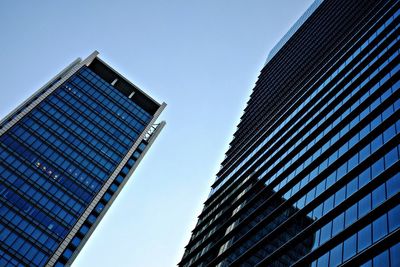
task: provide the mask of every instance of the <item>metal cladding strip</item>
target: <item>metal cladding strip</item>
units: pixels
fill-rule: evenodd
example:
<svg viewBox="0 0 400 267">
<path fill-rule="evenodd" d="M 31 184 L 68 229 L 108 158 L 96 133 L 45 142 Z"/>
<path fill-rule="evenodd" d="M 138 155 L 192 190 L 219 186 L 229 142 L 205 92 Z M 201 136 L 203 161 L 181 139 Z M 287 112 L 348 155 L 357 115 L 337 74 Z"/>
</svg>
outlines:
<svg viewBox="0 0 400 267">
<path fill-rule="evenodd" d="M 162 103 L 154 115 L 152 119 L 148 124 L 139 137 L 135 142 L 126 155 L 117 167 L 113 173 L 104 185 L 80 218 L 79 219 L 67 236 L 55 252 L 46 265 L 46 267 L 54 266 L 60 256 L 75 235 L 78 231 L 84 222 L 101 199 L 104 194 L 115 179 L 118 175 L 129 159 L 135 151 L 143 139 L 158 117 L 163 110 L 166 106 L 166 103 Z"/>
<path fill-rule="evenodd" d="M 83 61 L 77 59 L 66 68 L 63 70 L 51 80 L 38 90 L 34 94 L 15 109 L 0 122 L 1 123 L 6 120 L 16 112 L 45 90 L 46 90 L 43 94 L 26 107 L 25 109 L 2 128 L 0 130 L 0 136 L 13 126 L 28 113 L 39 104 L 53 92 L 63 83 L 68 79 L 77 71 L 83 66 L 92 62 L 94 58 L 98 55 L 97 50 L 90 55 Z M 61 78 L 58 82 L 54 83 L 50 88 L 46 89 L 55 79 L 61 76 Z"/>
<path fill-rule="evenodd" d="M 65 265 L 66 266 L 71 266 L 71 265 L 92 234 L 94 232 L 101 220 L 105 215 L 112 204 L 124 187 L 146 154 L 165 125 L 165 121 L 160 122 L 160 123 L 152 134 L 149 140 L 147 145 L 126 176 L 118 187 L 117 191 L 113 195 L 100 214 L 95 222 L 90 228 L 88 232 L 84 237 L 76 249 L 71 257 Z"/>
</svg>

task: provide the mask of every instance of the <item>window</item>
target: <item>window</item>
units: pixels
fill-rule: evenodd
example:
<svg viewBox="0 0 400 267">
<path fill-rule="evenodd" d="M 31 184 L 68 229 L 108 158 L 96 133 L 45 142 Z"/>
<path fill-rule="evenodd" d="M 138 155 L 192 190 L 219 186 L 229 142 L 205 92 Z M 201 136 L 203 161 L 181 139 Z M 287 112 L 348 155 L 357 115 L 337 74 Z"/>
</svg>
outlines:
<svg viewBox="0 0 400 267">
<path fill-rule="evenodd" d="M 81 239 L 77 237 L 74 237 L 71 242 L 72 245 L 76 247 L 78 247 L 79 243 L 80 245 Z"/>
<path fill-rule="evenodd" d="M 357 238 L 357 234 L 355 234 L 343 242 L 343 260 L 345 261 L 350 258 L 356 254 Z"/>
<path fill-rule="evenodd" d="M 382 184 L 382 185 L 375 189 L 372 193 L 372 208 L 375 208 L 380 204 L 386 200 L 386 189 L 385 184 Z"/>
<path fill-rule="evenodd" d="M 358 209 L 359 217 L 361 217 L 367 214 L 371 209 L 371 194 L 366 195 L 364 198 L 359 201 L 358 205 Z"/>
<path fill-rule="evenodd" d="M 322 227 L 321 230 L 320 244 L 322 244 L 329 240 L 331 237 L 332 222 L 329 222 L 329 223 Z"/>
<path fill-rule="evenodd" d="M 357 203 L 355 204 L 346 210 L 345 215 L 345 226 L 347 227 L 353 223 L 357 220 Z"/>
<path fill-rule="evenodd" d="M 80 230 L 79 232 L 83 234 L 84 235 L 89 231 L 89 227 L 85 225 L 83 225 Z"/>
<path fill-rule="evenodd" d="M 341 243 L 331 250 L 330 255 L 330 262 L 329 266 L 338 266 L 342 261 L 342 250 L 343 244 Z"/>
<path fill-rule="evenodd" d="M 398 228 L 400 225 L 400 205 L 397 206 L 388 212 L 388 219 L 389 231 L 391 232 Z"/>
<path fill-rule="evenodd" d="M 318 267 L 329 266 L 329 252 L 328 252 L 322 256 L 318 259 L 317 264 Z"/>
<path fill-rule="evenodd" d="M 389 266 L 389 255 L 388 251 L 384 251 L 384 252 L 375 257 L 374 257 L 373 261 L 373 265 L 376 266 Z"/>
<path fill-rule="evenodd" d="M 62 256 L 66 258 L 67 259 L 68 259 L 72 256 L 73 252 L 71 249 L 67 248 L 64 252 Z"/>
<path fill-rule="evenodd" d="M 358 252 L 359 252 L 370 246 L 372 241 L 371 236 L 371 225 L 369 225 L 367 226 L 358 232 Z"/>
<path fill-rule="evenodd" d="M 375 242 L 377 241 L 386 235 L 387 235 L 388 231 L 387 226 L 388 225 L 387 218 L 387 214 L 384 214 L 384 215 L 380 217 L 376 220 L 374 221 L 372 226 L 373 232 L 373 242 Z"/>
<path fill-rule="evenodd" d="M 400 266 L 400 243 L 397 244 L 390 248 L 390 258 L 391 266 Z"/>
</svg>

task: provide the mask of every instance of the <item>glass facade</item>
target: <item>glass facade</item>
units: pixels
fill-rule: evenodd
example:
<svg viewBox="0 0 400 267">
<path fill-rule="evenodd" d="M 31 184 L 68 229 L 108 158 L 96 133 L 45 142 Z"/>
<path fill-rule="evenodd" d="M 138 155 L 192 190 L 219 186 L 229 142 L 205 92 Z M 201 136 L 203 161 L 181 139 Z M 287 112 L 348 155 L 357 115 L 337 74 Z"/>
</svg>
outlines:
<svg viewBox="0 0 400 267">
<path fill-rule="evenodd" d="M 108 205 L 149 142 L 143 135 L 158 114 L 140 106 L 103 78 L 104 74 L 89 64 L 81 64 L 62 81 L 43 89 L 51 90 L 46 97 L 36 103 L 29 102 L 16 113 L 26 112 L 21 118 L 0 135 L 0 266 L 41 266 L 50 265 L 62 266 L 69 263 L 75 252 L 98 222 L 99 216 Z M 67 236 L 71 241 L 56 262 L 50 261 L 62 243 L 66 244 Z M 5 120 L 0 127 L 6 127 L 13 120 Z M 72 230 L 78 225 L 82 225 L 76 233 Z M 158 110 L 161 105 L 153 103 Z M 89 208 L 95 204 L 94 209 Z M 38 95 L 44 94 L 43 90 Z"/>
<path fill-rule="evenodd" d="M 327 0 L 315 2 L 313 10 L 301 23 L 264 67 L 246 108 L 227 154 L 179 266 L 360 266 L 399 266 L 400 218 L 400 89 L 400 3 L 396 1 L 365 1 L 361 4 L 356 1 L 340 1 Z M 293 91 L 278 91 L 280 85 Z M 334 42 L 331 49 L 323 50 Z M 303 68 L 290 68 L 297 65 Z"/>
</svg>

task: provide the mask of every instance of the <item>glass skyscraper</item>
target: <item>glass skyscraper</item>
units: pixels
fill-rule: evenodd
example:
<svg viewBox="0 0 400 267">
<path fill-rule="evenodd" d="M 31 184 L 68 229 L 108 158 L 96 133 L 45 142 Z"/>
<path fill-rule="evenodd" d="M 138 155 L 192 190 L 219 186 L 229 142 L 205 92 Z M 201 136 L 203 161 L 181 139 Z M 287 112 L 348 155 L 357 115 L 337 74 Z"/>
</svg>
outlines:
<svg viewBox="0 0 400 267">
<path fill-rule="evenodd" d="M 255 86 L 205 204 L 179 266 L 400 266 L 400 73 L 400 0 L 319 0 L 314 3 L 282 39 L 270 53 Z"/>
<path fill-rule="evenodd" d="M 61 266 L 70 265 L 130 176 L 162 128 L 165 123 L 154 123 L 166 105 L 158 103 L 110 67 L 98 57 L 99 53 L 95 52 L 85 59 L 75 61 L 0 122 L 0 266 Z"/>
</svg>

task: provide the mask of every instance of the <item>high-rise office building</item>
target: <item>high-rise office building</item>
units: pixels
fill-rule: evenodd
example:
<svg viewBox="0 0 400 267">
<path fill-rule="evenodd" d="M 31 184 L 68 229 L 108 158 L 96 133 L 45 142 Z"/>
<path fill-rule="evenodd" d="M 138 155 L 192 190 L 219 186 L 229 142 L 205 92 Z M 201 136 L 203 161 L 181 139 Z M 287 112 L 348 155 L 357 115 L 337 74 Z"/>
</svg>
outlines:
<svg viewBox="0 0 400 267">
<path fill-rule="evenodd" d="M 400 73 L 400 0 L 325 0 L 314 2 L 270 53 L 249 100 L 211 191 L 196 225 L 179 266 L 382 266 L 400 266 L 400 161 Z"/>
<path fill-rule="evenodd" d="M 133 172 L 142 158 L 161 130 L 165 123 L 155 123 L 165 105 L 157 102 L 109 66 L 98 57 L 99 53 L 95 52 L 83 60 L 78 59 L 60 73 L 0 122 L 0 266 L 61 266 L 70 265 Z"/>
</svg>

